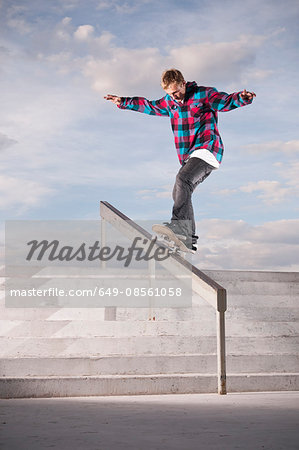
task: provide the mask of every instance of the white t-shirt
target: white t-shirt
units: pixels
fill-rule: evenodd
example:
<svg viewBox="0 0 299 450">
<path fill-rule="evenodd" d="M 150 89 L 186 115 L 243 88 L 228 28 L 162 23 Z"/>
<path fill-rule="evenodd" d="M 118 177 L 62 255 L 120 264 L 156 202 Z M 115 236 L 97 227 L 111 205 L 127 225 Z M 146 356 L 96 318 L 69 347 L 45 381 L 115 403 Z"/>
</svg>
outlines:
<svg viewBox="0 0 299 450">
<path fill-rule="evenodd" d="M 192 157 L 196 157 L 201 159 L 203 160 L 215 168 L 218 169 L 220 165 L 219 163 L 213 154 L 208 150 L 204 148 L 199 148 L 191 153 L 190 158 Z"/>
</svg>

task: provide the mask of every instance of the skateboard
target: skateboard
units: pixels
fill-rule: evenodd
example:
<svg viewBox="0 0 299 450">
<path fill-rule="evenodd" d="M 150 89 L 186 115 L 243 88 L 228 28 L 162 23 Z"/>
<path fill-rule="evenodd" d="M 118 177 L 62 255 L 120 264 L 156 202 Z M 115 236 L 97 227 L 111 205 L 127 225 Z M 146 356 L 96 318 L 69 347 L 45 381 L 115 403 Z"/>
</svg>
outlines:
<svg viewBox="0 0 299 450">
<path fill-rule="evenodd" d="M 163 243 L 173 252 L 181 253 L 179 252 L 188 253 L 192 253 L 192 250 L 187 247 L 186 246 L 183 241 L 179 239 L 177 235 L 169 228 L 166 226 L 159 224 L 154 224 L 152 227 L 153 232 L 154 232 L 159 236 L 160 236 Z"/>
</svg>

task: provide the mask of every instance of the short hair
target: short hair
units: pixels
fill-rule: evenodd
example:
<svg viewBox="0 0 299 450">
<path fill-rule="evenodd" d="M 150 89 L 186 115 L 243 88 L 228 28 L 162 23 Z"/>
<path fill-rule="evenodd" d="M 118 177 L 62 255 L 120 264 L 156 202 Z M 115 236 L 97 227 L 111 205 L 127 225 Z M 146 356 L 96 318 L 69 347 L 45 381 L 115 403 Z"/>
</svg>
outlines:
<svg viewBox="0 0 299 450">
<path fill-rule="evenodd" d="M 185 81 L 183 76 L 181 72 L 177 69 L 172 68 L 172 69 L 165 70 L 162 74 L 161 79 L 161 85 L 163 89 L 167 89 L 172 83 L 184 83 Z"/>
</svg>

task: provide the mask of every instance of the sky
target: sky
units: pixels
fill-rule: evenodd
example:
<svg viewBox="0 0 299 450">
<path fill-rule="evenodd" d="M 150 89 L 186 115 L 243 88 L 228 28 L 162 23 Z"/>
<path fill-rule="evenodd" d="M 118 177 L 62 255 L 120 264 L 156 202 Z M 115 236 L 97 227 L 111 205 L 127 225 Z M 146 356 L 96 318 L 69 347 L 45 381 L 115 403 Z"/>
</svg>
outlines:
<svg viewBox="0 0 299 450">
<path fill-rule="evenodd" d="M 192 260 L 201 269 L 225 269 L 299 271 L 299 219 L 298 208 L 299 186 L 298 68 L 299 62 L 299 1 L 247 0 L 243 2 L 232 0 L 126 0 L 18 0 L 0 0 L 0 80 L 1 92 L 0 115 L 0 170 L 1 250 L 3 255 L 3 228 L 5 220 L 78 220 L 99 219 L 99 201 L 106 200 L 132 219 L 162 222 L 170 219 L 172 206 L 171 191 L 179 166 L 169 120 L 165 117 L 154 117 L 120 109 L 102 98 L 107 93 L 123 96 L 143 96 L 153 101 L 165 95 L 159 83 L 162 70 L 172 67 L 180 69 L 187 80 L 230 93 L 248 89 L 257 95 L 252 105 L 219 115 L 219 126 L 225 149 L 222 165 L 192 194 L 199 237 L 199 252 Z"/>
</svg>

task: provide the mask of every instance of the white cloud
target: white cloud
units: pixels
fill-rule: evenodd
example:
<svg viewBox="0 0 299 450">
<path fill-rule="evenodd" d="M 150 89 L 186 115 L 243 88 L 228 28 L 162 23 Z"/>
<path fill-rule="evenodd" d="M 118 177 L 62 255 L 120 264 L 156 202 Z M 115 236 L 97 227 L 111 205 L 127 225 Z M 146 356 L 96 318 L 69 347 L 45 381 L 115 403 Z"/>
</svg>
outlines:
<svg viewBox="0 0 299 450">
<path fill-rule="evenodd" d="M 26 14 L 28 10 L 28 6 L 19 4 L 19 5 L 10 3 L 10 5 L 4 5 L 7 7 L 6 12 L 6 23 L 9 28 L 11 28 L 21 35 L 25 35 L 33 31 L 33 28 L 29 22 L 26 18 Z"/>
<path fill-rule="evenodd" d="M 237 188 L 231 189 L 224 189 L 217 194 L 226 196 L 242 192 L 246 194 L 254 194 L 258 199 L 262 200 L 265 204 L 270 206 L 288 201 L 299 196 L 299 187 L 298 172 L 295 167 L 298 169 L 299 163 L 296 166 L 287 170 L 287 174 L 281 174 L 287 177 L 287 182 L 273 180 L 263 180 L 251 182 L 245 185 L 242 185 Z"/>
<path fill-rule="evenodd" d="M 295 192 L 293 193 L 299 193 L 299 161 L 292 161 L 291 163 L 287 162 L 284 163 L 281 167 L 280 173 L 281 177 L 285 178 L 286 180 L 287 185 Z"/>
<path fill-rule="evenodd" d="M 45 198 L 54 193 L 54 190 L 47 187 L 35 181 L 23 179 L 5 175 L 0 175 L 0 208 L 13 208 L 17 209 L 19 213 L 22 213 L 29 208 L 39 205 Z"/>
<path fill-rule="evenodd" d="M 164 186 L 158 187 L 154 189 L 145 189 L 137 191 L 137 195 L 143 199 L 144 200 L 153 199 L 158 198 L 158 199 L 162 198 L 166 198 L 167 199 L 172 197 L 172 192 L 173 186 L 171 185 L 166 185 Z"/>
<path fill-rule="evenodd" d="M 75 39 L 76 39 L 80 41 L 85 41 L 90 40 L 94 32 L 94 27 L 90 25 L 82 25 L 78 27 L 74 34 Z"/>
<path fill-rule="evenodd" d="M 118 88 L 122 90 L 147 90 L 157 86 L 162 70 L 168 67 L 179 67 L 187 79 L 194 78 L 194 74 L 200 74 L 201 79 L 216 78 L 218 73 L 222 81 L 240 80 L 242 75 L 254 60 L 257 47 L 261 45 L 264 37 L 242 37 L 235 42 L 191 44 L 175 48 L 168 48 L 166 56 L 157 48 L 130 49 L 111 46 L 109 53 L 110 57 L 102 59 L 92 55 L 84 69 L 84 74 L 91 79 L 94 89 L 100 92 Z"/>
<path fill-rule="evenodd" d="M 69 43 L 72 37 L 73 31 L 72 21 L 71 17 L 65 16 L 62 20 L 55 28 L 54 33 L 57 38 L 68 43 Z"/>
<path fill-rule="evenodd" d="M 299 227 L 299 219 L 270 222 L 256 226 L 251 225 L 243 221 L 232 221 L 216 219 L 202 221 L 197 223 L 197 230 L 200 236 L 198 253 L 194 257 L 194 263 L 198 265 L 202 268 L 225 269 L 258 270 L 299 270 L 299 262 L 298 258 L 299 250 L 299 236 L 297 231 Z"/>
<path fill-rule="evenodd" d="M 73 18 L 66 16 L 68 17 L 66 17 L 62 20 L 62 24 L 65 25 L 67 25 L 71 23 L 72 19 Z"/>
<path fill-rule="evenodd" d="M 286 220 L 287 219 L 273 222 L 269 222 L 259 226 L 250 227 L 249 238 L 258 243 L 268 242 L 276 244 L 295 245 L 299 245 L 299 235 L 298 231 L 299 225 L 299 219 L 292 219 Z M 299 258 L 298 261 L 299 264 Z"/>
<path fill-rule="evenodd" d="M 179 66 L 188 77 L 194 74 L 200 74 L 201 79 L 215 78 L 215 72 L 221 74 L 221 79 L 225 81 L 229 80 L 230 82 L 240 78 L 241 75 L 248 69 L 255 59 L 257 50 L 262 44 L 266 38 L 265 36 L 244 36 L 239 36 L 239 39 L 229 42 L 205 42 L 198 44 L 185 45 L 180 47 L 170 49 L 168 58 L 170 65 Z"/>
<path fill-rule="evenodd" d="M 120 91 L 134 92 L 132 90 L 151 89 L 154 79 L 155 86 L 159 85 L 161 61 L 161 56 L 158 49 L 154 48 L 138 49 L 131 49 L 111 47 L 109 51 L 110 57 L 105 55 L 102 59 L 91 56 L 83 67 L 83 73 L 91 80 L 92 86 L 95 90 L 103 94 L 109 92 L 113 93 L 116 89 Z"/>
<path fill-rule="evenodd" d="M 299 161 L 291 160 L 281 163 L 276 163 L 275 166 L 279 168 L 279 174 L 281 178 L 281 181 L 274 181 L 262 180 L 256 183 L 250 183 L 245 186 L 241 186 L 240 190 L 247 193 L 251 193 L 258 192 L 258 198 L 262 199 L 266 204 L 271 203 L 269 204 L 281 203 L 291 199 L 298 198 L 299 196 L 299 179 L 298 175 L 299 171 Z M 286 145 L 287 150 L 288 152 L 288 147 Z M 294 145 L 293 148 L 297 148 Z"/>
<path fill-rule="evenodd" d="M 270 204 L 279 203 L 285 201 L 289 196 L 293 194 L 292 190 L 290 188 L 283 186 L 280 182 L 276 181 L 262 180 L 261 181 L 248 183 L 248 184 L 240 187 L 240 191 L 251 194 L 256 192 L 258 193 L 257 197 L 263 200 L 266 204 Z"/>
<path fill-rule="evenodd" d="M 250 181 L 249 183 L 232 188 L 223 189 L 218 194 L 226 196 L 242 192 L 246 194 L 253 194 L 267 205 L 272 205 L 286 202 L 295 198 L 299 197 L 299 162 L 295 158 L 299 151 L 299 140 L 294 140 L 290 141 L 276 141 L 266 142 L 262 144 L 252 144 L 244 147 L 251 153 L 263 154 L 262 153 L 282 154 L 282 161 L 274 162 L 272 166 L 268 166 L 269 173 L 272 167 L 277 169 L 274 175 L 276 179 L 272 180 L 266 180 Z"/>
<path fill-rule="evenodd" d="M 64 48 L 59 51 L 59 42 L 57 42 L 57 52 L 50 55 L 45 55 L 44 58 L 56 63 L 56 69 L 61 70 L 60 61 L 64 67 L 65 72 L 69 66 L 69 71 L 80 71 L 90 80 L 92 88 L 103 94 L 118 89 L 128 95 L 132 95 L 142 91 L 147 95 L 158 91 L 161 72 L 168 67 L 179 67 L 187 79 L 194 79 L 197 75 L 202 80 L 226 83 L 243 82 L 244 76 L 255 78 L 264 78 L 271 73 L 261 69 L 257 70 L 252 67 L 258 50 L 267 38 L 266 36 L 253 35 L 243 35 L 234 40 L 226 42 L 214 42 L 210 41 L 178 46 L 169 46 L 165 48 L 151 47 L 136 48 L 122 47 L 114 44 L 114 35 L 108 31 L 102 31 L 100 35 L 96 35 L 94 27 L 88 24 L 79 26 L 73 33 L 74 42 L 68 45 L 68 51 Z M 56 34 L 62 41 L 68 38 L 70 31 L 70 21 L 64 20 L 56 30 Z M 77 46 L 80 42 L 88 42 L 88 52 L 83 56 L 79 56 Z M 56 55 L 66 54 L 73 55 L 63 62 Z"/>
<path fill-rule="evenodd" d="M 266 152 L 284 153 L 289 156 L 296 155 L 299 151 L 299 140 L 281 141 L 277 141 L 264 142 L 241 146 L 245 149 L 251 153 L 257 153 L 262 154 Z"/>
<path fill-rule="evenodd" d="M 13 19 L 11 19 L 7 21 L 7 25 L 11 28 L 15 29 L 16 31 L 22 35 L 24 35 L 29 33 L 32 31 L 32 27 L 23 19 L 17 18 Z"/>
</svg>

